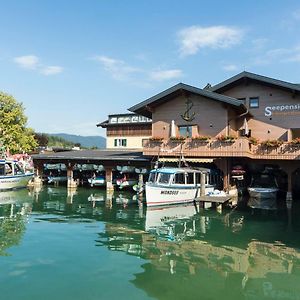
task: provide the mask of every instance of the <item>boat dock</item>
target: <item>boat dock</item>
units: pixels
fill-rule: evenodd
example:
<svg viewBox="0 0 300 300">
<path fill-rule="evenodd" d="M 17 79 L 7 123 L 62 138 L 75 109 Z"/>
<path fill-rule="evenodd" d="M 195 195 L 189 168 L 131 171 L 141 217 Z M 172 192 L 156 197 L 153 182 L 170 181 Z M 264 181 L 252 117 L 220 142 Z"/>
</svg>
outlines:
<svg viewBox="0 0 300 300">
<path fill-rule="evenodd" d="M 200 196 L 194 199 L 195 203 L 199 203 L 199 206 L 202 208 L 210 208 L 213 206 L 215 206 L 218 211 L 222 211 L 223 206 L 227 205 L 228 204 L 232 201 L 232 196 L 228 195 L 224 196 Z"/>
</svg>

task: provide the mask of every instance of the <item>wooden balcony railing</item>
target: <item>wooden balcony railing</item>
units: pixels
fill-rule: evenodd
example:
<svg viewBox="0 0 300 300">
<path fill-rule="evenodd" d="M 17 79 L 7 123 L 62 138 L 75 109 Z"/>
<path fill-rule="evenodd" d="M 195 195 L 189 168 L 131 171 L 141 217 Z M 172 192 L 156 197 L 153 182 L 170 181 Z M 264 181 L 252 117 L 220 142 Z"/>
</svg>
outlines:
<svg viewBox="0 0 300 300">
<path fill-rule="evenodd" d="M 162 141 L 144 140 L 143 147 L 143 154 L 149 156 L 155 156 L 159 155 L 164 156 L 178 156 L 181 154 L 187 157 L 246 157 L 256 159 L 265 159 L 296 160 L 300 159 L 300 146 L 295 146 L 288 143 L 285 143 L 277 147 L 268 147 L 260 145 L 250 145 L 248 138 L 239 138 L 232 141 L 220 141 L 215 139 L 207 141 L 203 141 L 188 139 L 182 141 L 166 140 Z"/>
</svg>

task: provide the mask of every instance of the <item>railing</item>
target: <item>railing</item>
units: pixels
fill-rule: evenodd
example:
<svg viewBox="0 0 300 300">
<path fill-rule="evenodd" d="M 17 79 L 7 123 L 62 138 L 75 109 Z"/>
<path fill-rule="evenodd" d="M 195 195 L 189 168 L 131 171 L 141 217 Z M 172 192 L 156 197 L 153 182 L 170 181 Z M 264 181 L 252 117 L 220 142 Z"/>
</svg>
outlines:
<svg viewBox="0 0 300 300">
<path fill-rule="evenodd" d="M 178 156 L 181 154 L 187 157 L 246 157 L 256 159 L 272 159 L 295 160 L 300 159 L 300 146 L 295 146 L 288 143 L 285 143 L 277 147 L 268 147 L 261 145 L 250 145 L 248 138 L 239 138 L 232 141 L 221 141 L 214 139 L 215 140 L 204 141 L 188 139 L 182 141 L 166 140 L 162 141 L 144 140 L 143 147 L 143 155 L 154 156 L 160 155 L 163 156 Z"/>
</svg>

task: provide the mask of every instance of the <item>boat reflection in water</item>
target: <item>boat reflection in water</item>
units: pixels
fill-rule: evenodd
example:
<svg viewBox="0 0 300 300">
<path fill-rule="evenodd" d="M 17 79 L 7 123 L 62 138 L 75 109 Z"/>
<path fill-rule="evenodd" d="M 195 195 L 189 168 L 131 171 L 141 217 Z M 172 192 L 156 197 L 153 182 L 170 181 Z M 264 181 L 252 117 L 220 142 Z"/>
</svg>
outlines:
<svg viewBox="0 0 300 300">
<path fill-rule="evenodd" d="M 190 218 L 196 214 L 196 207 L 193 205 L 175 205 L 177 206 L 157 207 L 148 207 L 146 213 L 145 229 L 147 232 L 154 233 L 169 240 L 180 240 L 182 237 L 182 235 L 187 235 L 191 236 L 194 235 L 195 227 L 194 229 L 195 224 L 193 223 L 191 228 L 188 228 L 187 224 L 191 223 Z M 183 231 L 179 233 L 175 231 L 178 226 L 183 225 Z"/>
<path fill-rule="evenodd" d="M 4 191 L 0 192 L 0 256 L 8 256 L 7 249 L 20 243 L 26 229 L 26 225 L 28 222 L 29 215 L 32 209 L 32 201 L 27 189 L 16 191 Z"/>
</svg>

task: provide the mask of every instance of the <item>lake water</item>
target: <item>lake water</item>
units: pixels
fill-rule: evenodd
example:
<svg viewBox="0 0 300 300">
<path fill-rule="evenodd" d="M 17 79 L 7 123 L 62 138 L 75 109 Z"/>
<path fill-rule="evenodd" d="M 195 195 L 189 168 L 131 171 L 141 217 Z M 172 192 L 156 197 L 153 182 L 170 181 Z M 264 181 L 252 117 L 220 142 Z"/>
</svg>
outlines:
<svg viewBox="0 0 300 300">
<path fill-rule="evenodd" d="M 139 204 L 132 194 L 115 192 L 114 197 L 107 197 L 103 190 L 91 189 L 79 189 L 74 193 L 68 193 L 65 188 L 44 188 L 40 191 L 0 192 L 0 299 L 10 300 L 57 299 L 70 300 L 83 299 L 228 299 L 300 299 L 300 209 L 296 205 L 290 210 L 271 212 L 228 210 L 219 213 L 213 210 L 201 210 L 197 212 L 193 205 L 151 209 Z"/>
</svg>

